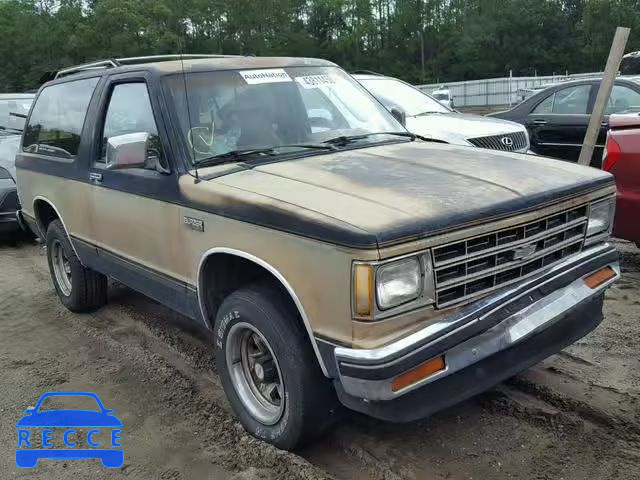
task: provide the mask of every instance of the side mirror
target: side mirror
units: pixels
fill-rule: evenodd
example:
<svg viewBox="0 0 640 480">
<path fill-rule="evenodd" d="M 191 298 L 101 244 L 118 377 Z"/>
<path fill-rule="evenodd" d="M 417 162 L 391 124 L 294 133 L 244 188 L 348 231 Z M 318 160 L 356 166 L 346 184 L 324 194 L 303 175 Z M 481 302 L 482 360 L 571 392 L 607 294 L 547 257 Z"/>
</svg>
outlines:
<svg viewBox="0 0 640 480">
<path fill-rule="evenodd" d="M 113 170 L 120 169 L 141 168 L 145 168 L 149 147 L 149 133 L 145 132 L 137 132 L 133 133 L 110 137 L 107 142 L 106 157 L 106 168 Z"/>
<path fill-rule="evenodd" d="M 406 124 L 406 113 L 402 110 L 397 107 L 391 107 L 389 110 L 392 115 L 401 125 L 405 126 Z"/>
</svg>

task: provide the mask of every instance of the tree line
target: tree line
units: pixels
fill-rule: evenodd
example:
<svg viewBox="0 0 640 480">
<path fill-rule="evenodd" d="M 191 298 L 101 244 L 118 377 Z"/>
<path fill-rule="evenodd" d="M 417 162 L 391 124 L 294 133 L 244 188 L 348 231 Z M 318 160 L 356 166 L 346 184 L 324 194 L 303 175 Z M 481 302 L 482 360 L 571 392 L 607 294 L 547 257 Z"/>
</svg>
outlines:
<svg viewBox="0 0 640 480">
<path fill-rule="evenodd" d="M 540 75 L 569 72 L 599 71 L 603 68 L 616 25 L 632 27 L 627 50 L 640 50 L 640 0 L 0 0 L 0 93 L 36 88 L 44 72 L 96 59 L 169 53 L 210 53 L 320 57 L 332 60 L 348 70 L 371 70 L 399 77 L 414 83 L 439 82 L 505 76 L 511 69 L 514 75 Z"/>
</svg>

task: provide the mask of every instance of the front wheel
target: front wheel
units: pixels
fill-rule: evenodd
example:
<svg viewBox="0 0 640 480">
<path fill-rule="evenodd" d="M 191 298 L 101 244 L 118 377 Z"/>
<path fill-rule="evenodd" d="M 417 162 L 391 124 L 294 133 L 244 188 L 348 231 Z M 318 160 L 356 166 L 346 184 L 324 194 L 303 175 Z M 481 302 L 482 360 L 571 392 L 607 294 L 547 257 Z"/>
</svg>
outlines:
<svg viewBox="0 0 640 480">
<path fill-rule="evenodd" d="M 214 328 L 216 340 L 216 359 L 223 386 L 233 409 L 242 424 L 249 433 L 282 449 L 290 450 L 313 438 L 330 425 L 337 403 L 331 382 L 322 374 L 305 332 L 293 310 L 279 291 L 264 284 L 257 284 L 235 291 L 223 302 L 217 314 Z"/>
</svg>

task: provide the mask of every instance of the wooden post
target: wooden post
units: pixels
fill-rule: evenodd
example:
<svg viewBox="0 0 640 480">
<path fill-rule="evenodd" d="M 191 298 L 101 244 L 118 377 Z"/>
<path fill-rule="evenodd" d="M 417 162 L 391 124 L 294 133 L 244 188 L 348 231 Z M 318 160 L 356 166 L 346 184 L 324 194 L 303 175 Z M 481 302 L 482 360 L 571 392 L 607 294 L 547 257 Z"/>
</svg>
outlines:
<svg viewBox="0 0 640 480">
<path fill-rule="evenodd" d="M 582 165 L 589 165 L 591 160 L 600 129 L 606 105 L 612 90 L 617 72 L 621 61 L 630 32 L 630 29 L 625 27 L 617 27 L 610 51 L 601 83 L 598 92 L 584 140 L 578 161 Z"/>
</svg>

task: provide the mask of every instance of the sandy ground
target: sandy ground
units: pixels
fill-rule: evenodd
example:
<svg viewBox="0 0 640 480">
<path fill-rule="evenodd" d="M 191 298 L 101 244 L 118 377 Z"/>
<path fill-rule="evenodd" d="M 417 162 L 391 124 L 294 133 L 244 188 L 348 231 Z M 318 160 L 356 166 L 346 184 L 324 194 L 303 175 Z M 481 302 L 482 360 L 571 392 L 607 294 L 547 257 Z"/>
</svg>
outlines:
<svg viewBox="0 0 640 480">
<path fill-rule="evenodd" d="M 208 334 L 190 324 L 188 320 L 125 288 L 111 287 L 110 304 L 91 315 L 76 315 L 65 310 L 57 300 L 50 281 L 43 249 L 38 245 L 0 246 L 0 443 L 0 478 L 85 479 L 123 477 L 151 479 L 319 479 L 323 478 L 396 480 L 401 479 L 639 479 L 640 471 L 640 250 L 627 243 L 619 242 L 624 278 L 606 294 L 606 320 L 595 332 L 558 355 L 486 393 L 428 419 L 406 425 L 393 425 L 348 412 L 332 432 L 297 454 L 281 452 L 248 436 L 233 418 L 219 383 Z M 18 469 L 13 461 L 18 436 L 15 424 L 26 407 L 34 405 L 42 393 L 55 390 L 86 390 L 96 392 L 107 408 L 113 408 L 123 423 L 122 440 L 126 462 L 121 469 L 107 470 L 96 460 L 43 460 L 33 469 Z"/>
</svg>

